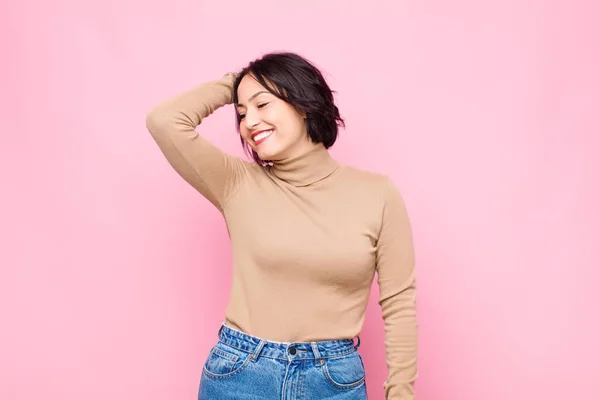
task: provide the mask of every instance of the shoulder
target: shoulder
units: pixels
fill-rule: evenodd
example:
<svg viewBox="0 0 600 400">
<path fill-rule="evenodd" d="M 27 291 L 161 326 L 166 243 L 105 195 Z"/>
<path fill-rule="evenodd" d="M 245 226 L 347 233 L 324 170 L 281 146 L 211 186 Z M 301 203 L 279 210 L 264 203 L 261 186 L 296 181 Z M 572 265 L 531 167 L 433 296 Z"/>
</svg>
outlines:
<svg viewBox="0 0 600 400">
<path fill-rule="evenodd" d="M 241 157 L 235 157 L 236 160 L 240 165 L 247 177 L 254 180 L 262 178 L 266 176 L 266 171 L 268 169 L 260 165 L 253 161 L 249 160 L 242 159 Z"/>
<path fill-rule="evenodd" d="M 248 161 L 244 160 L 245 166 L 249 174 L 254 175 L 264 175 L 265 171 L 265 167 L 262 166 L 253 161 Z"/>
<path fill-rule="evenodd" d="M 388 195 L 390 191 L 394 192 L 398 192 L 398 188 L 389 175 L 358 168 L 349 166 L 343 166 L 344 170 L 343 173 L 344 181 L 358 189 L 370 191 L 371 194 L 377 194 L 380 196 L 384 197 Z"/>
<path fill-rule="evenodd" d="M 379 214 L 384 213 L 386 209 L 405 209 L 405 204 L 399 188 L 390 175 L 349 166 L 343 166 L 343 170 L 341 174 L 341 183 L 346 200 L 345 201 L 357 208 L 368 209 Z"/>
</svg>

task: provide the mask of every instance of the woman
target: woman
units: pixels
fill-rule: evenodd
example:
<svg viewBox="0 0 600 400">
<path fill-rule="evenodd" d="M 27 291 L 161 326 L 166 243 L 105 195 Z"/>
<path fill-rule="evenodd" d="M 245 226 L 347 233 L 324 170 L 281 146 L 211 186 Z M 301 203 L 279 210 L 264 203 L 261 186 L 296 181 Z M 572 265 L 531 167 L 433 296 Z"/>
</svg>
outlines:
<svg viewBox="0 0 600 400">
<path fill-rule="evenodd" d="M 377 271 L 381 305 L 385 326 L 388 378 L 384 385 L 387 399 L 414 399 L 413 385 L 417 375 L 417 328 L 415 308 L 415 279 L 413 247 L 409 222 L 402 199 L 388 177 L 341 165 L 330 156 L 327 149 L 333 145 L 343 122 L 330 89 L 318 69 L 300 56 L 290 53 L 273 53 L 252 62 L 238 74 L 227 73 L 223 78 L 202 84 L 155 107 L 147 116 L 147 127 L 172 167 L 221 212 L 227 224 L 233 251 L 232 286 L 225 321 L 219 330 L 219 340 L 205 361 L 198 399 L 366 399 L 365 371 L 355 338 L 361 330 L 372 281 Z M 241 142 L 254 157 L 252 163 L 224 153 L 195 132 L 195 128 L 217 108 L 234 103 Z"/>
</svg>

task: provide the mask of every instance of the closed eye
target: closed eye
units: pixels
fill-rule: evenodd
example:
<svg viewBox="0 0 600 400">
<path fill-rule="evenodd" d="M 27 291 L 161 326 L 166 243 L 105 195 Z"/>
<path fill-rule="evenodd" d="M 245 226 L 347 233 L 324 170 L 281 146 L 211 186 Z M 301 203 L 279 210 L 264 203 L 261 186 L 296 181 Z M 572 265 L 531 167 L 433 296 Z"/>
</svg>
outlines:
<svg viewBox="0 0 600 400">
<path fill-rule="evenodd" d="M 261 103 L 257 105 L 257 109 L 258 107 L 259 109 L 264 107 L 270 103 L 268 102 L 264 103 Z M 245 115 L 240 113 L 239 115 L 239 119 L 242 120 L 244 119 Z"/>
</svg>

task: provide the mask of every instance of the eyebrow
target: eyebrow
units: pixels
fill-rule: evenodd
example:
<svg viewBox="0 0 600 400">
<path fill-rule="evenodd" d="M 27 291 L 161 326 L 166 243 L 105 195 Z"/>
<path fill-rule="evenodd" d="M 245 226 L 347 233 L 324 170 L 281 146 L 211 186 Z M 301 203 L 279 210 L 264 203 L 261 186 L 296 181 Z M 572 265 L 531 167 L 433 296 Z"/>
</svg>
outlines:
<svg viewBox="0 0 600 400">
<path fill-rule="evenodd" d="M 248 100 L 249 101 L 253 100 L 255 98 L 259 95 L 264 93 L 268 94 L 270 92 L 262 90 L 264 91 L 260 91 L 251 96 Z M 238 102 L 237 107 L 246 107 L 243 104 L 239 103 Z"/>
</svg>

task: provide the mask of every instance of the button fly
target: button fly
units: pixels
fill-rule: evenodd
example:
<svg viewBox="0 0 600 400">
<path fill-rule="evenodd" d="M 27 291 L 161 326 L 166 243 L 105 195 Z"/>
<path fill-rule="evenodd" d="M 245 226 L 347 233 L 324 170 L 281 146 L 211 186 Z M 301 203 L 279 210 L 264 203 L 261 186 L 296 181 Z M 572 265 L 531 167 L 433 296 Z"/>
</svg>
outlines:
<svg viewBox="0 0 600 400">
<path fill-rule="evenodd" d="M 289 348 L 289 352 L 291 355 L 295 355 L 297 352 L 297 350 L 295 346 L 293 346 Z"/>
</svg>

